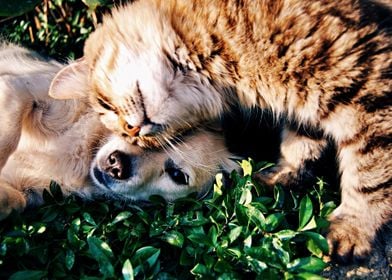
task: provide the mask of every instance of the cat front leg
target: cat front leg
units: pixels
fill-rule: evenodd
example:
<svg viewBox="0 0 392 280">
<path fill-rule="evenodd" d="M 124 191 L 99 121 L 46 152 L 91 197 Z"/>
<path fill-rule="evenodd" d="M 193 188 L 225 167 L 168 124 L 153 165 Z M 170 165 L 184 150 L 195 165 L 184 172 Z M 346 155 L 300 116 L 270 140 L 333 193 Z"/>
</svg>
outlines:
<svg viewBox="0 0 392 280">
<path fill-rule="evenodd" d="M 371 141 L 376 141 L 376 137 L 370 138 L 363 137 L 363 139 L 345 145 L 341 144 L 339 151 L 339 158 L 341 174 L 341 205 L 331 214 L 330 219 L 331 224 L 329 230 L 328 239 L 332 256 L 337 260 L 344 263 L 364 259 L 372 249 L 378 231 L 382 226 L 390 221 L 392 217 L 392 165 L 391 156 L 392 148 L 391 143 L 383 142 L 387 145 L 373 145 Z"/>
<path fill-rule="evenodd" d="M 280 149 L 280 157 L 276 165 L 273 167 L 256 174 L 255 178 L 265 185 L 272 186 L 278 183 L 285 186 L 296 185 L 306 177 L 310 177 L 309 169 L 304 167 L 310 163 L 319 159 L 323 151 L 328 146 L 328 141 L 319 133 L 306 133 L 306 131 L 302 129 L 294 129 L 287 125 L 282 132 L 282 139 Z"/>
</svg>

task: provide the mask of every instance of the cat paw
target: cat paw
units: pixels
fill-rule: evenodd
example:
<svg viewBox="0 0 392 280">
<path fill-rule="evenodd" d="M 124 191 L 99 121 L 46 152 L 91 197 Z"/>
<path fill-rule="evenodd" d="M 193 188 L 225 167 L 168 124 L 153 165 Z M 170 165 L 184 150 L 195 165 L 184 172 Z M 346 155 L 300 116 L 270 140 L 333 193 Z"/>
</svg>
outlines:
<svg viewBox="0 0 392 280">
<path fill-rule="evenodd" d="M 287 186 L 296 184 L 298 180 L 298 174 L 297 170 L 294 169 L 287 166 L 283 167 L 279 166 L 275 166 L 273 167 L 268 169 L 254 174 L 254 179 L 255 179 L 262 184 L 268 186 L 272 187 L 276 185 L 276 184 L 280 184 L 284 186 Z"/>
<path fill-rule="evenodd" d="M 331 217 L 329 231 L 327 238 L 332 259 L 341 264 L 360 263 L 366 260 L 370 252 L 371 252 L 376 230 L 369 226 L 358 226 L 361 224 L 357 217 L 353 216 L 342 216 L 338 217 Z"/>
</svg>

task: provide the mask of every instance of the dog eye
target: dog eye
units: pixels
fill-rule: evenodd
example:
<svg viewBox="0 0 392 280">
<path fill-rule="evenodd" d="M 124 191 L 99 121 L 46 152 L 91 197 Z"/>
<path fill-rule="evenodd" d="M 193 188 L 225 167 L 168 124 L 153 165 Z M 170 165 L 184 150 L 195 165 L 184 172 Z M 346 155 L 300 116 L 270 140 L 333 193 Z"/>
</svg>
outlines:
<svg viewBox="0 0 392 280">
<path fill-rule="evenodd" d="M 182 185 L 188 185 L 189 183 L 189 176 L 181 171 L 180 169 L 174 168 L 167 168 L 165 171 L 175 183 Z"/>
</svg>

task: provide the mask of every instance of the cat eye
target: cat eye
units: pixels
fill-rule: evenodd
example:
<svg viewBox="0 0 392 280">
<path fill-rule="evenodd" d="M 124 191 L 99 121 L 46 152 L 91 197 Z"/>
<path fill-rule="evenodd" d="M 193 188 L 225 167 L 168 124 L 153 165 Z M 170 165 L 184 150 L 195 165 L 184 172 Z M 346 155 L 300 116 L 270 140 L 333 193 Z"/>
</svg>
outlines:
<svg viewBox="0 0 392 280">
<path fill-rule="evenodd" d="M 189 183 L 189 176 L 177 168 L 167 168 L 165 171 L 175 183 L 182 185 L 188 185 Z"/>
<path fill-rule="evenodd" d="M 113 111 L 113 107 L 101 99 L 99 97 L 97 100 L 99 105 L 106 110 L 108 110 Z"/>
</svg>

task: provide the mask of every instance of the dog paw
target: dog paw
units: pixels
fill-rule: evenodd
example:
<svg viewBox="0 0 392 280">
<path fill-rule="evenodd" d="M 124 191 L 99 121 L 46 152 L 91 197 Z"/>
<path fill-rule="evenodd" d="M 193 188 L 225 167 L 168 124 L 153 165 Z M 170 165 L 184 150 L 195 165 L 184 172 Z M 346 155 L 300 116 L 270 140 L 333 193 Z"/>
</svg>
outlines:
<svg viewBox="0 0 392 280">
<path fill-rule="evenodd" d="M 360 226 L 361 223 L 356 216 L 342 216 L 338 217 L 331 217 L 329 231 L 327 238 L 329 245 L 331 258 L 340 264 L 360 263 L 366 260 L 370 252 L 371 252 L 376 230 L 369 226 Z"/>
<path fill-rule="evenodd" d="M 24 210 L 26 206 L 26 200 L 22 193 L 14 189 L 9 188 L 1 186 L 0 187 L 0 220 L 2 220 L 6 218 L 12 211 L 13 210 L 18 211 L 20 212 Z"/>
</svg>

